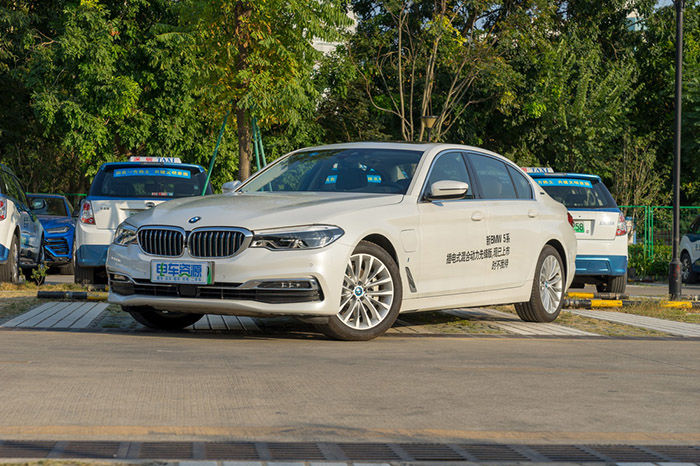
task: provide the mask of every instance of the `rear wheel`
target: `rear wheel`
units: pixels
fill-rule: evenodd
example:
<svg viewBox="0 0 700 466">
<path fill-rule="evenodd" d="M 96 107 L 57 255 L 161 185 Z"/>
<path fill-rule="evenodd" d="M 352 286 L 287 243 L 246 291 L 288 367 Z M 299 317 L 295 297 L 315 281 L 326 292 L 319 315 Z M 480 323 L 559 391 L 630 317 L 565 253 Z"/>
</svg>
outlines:
<svg viewBox="0 0 700 466">
<path fill-rule="evenodd" d="M 122 309 L 130 314 L 136 321 L 149 328 L 163 330 L 180 330 L 194 324 L 202 318 L 203 314 L 196 314 L 177 312 L 173 312 L 157 310 L 151 307 L 145 306 L 127 307 L 123 305 Z"/>
<path fill-rule="evenodd" d="M 402 286 L 398 266 L 392 257 L 382 248 L 373 243 L 361 241 L 348 261 L 342 286 L 340 307 L 338 314 L 330 318 L 328 323 L 318 326 L 323 333 L 332 338 L 350 341 L 366 341 L 381 335 L 392 326 L 398 316 L 402 299 Z"/>
<path fill-rule="evenodd" d="M 627 280 L 627 273 L 623 274 L 625 275 L 620 276 L 610 277 L 603 283 L 596 284 L 596 290 L 599 292 L 605 292 L 616 293 L 621 294 L 625 292 Z"/>
<path fill-rule="evenodd" d="M 19 283 L 19 247 L 17 237 L 14 235 L 9 249 L 8 259 L 6 263 L 0 266 L 0 282 L 9 282 L 15 284 Z"/>
<path fill-rule="evenodd" d="M 692 264 L 690 256 L 687 251 L 683 251 L 681 255 L 681 277 L 683 282 L 686 283 L 691 284 L 697 281 L 697 273 L 694 272 L 692 268 Z"/>
<path fill-rule="evenodd" d="M 47 271 L 48 273 L 48 267 L 45 266 L 45 252 L 43 246 L 43 237 L 42 239 L 41 246 L 38 258 L 36 267 L 23 268 L 23 273 L 26 280 L 30 280 L 34 281 L 37 285 L 41 285 L 45 282 Z"/>
<path fill-rule="evenodd" d="M 78 265 L 77 258 L 77 246 L 74 241 L 73 248 L 72 257 L 72 261 L 74 272 L 74 283 L 79 284 L 93 284 L 95 281 L 95 268 L 82 267 Z"/>
<path fill-rule="evenodd" d="M 546 245 L 543 249 L 538 260 L 530 300 L 524 303 L 519 303 L 515 305 L 516 312 L 522 320 L 532 322 L 550 322 L 555 320 L 559 314 L 562 306 L 565 283 L 562 261 L 558 252 L 551 245 Z"/>
</svg>

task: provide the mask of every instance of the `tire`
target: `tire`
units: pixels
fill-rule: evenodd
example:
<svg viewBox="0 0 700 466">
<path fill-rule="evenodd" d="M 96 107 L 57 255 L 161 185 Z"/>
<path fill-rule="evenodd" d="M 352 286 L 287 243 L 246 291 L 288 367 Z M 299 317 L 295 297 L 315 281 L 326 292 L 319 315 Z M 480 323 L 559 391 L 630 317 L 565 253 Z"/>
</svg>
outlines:
<svg viewBox="0 0 700 466">
<path fill-rule="evenodd" d="M 565 279 L 564 270 L 561 258 L 556 249 L 549 245 L 545 245 L 538 259 L 532 286 L 531 297 L 528 302 L 515 304 L 515 308 L 518 315 L 523 321 L 532 322 L 553 322 L 560 313 L 564 298 Z"/>
<path fill-rule="evenodd" d="M 94 268 L 82 267 L 78 265 L 77 258 L 77 250 L 75 241 L 73 245 L 72 260 L 74 280 L 74 283 L 79 284 L 87 285 L 95 283 L 95 272 Z"/>
<path fill-rule="evenodd" d="M 20 280 L 19 267 L 19 247 L 17 237 L 13 235 L 7 262 L 0 266 L 0 282 L 7 282 L 15 284 L 18 284 Z"/>
<path fill-rule="evenodd" d="M 43 246 L 44 241 L 42 237 L 41 245 L 42 244 L 37 261 L 36 267 L 27 268 L 25 272 L 25 276 L 26 280 L 32 280 L 39 286 L 45 282 L 48 271 L 48 266 L 46 269 L 44 274 L 39 276 L 36 278 L 32 278 L 34 271 L 45 265 L 45 252 Z"/>
<path fill-rule="evenodd" d="M 366 341 L 382 335 L 394 324 L 400 309 L 402 298 L 402 282 L 397 264 L 387 251 L 373 243 L 362 241 L 353 252 L 346 266 L 346 273 L 342 287 L 338 314 L 331 317 L 327 323 L 318 325 L 319 330 L 331 338 L 348 341 Z"/>
<path fill-rule="evenodd" d="M 203 315 L 187 313 L 161 311 L 147 306 L 127 307 L 122 305 L 122 309 L 130 314 L 136 321 L 149 328 L 161 330 L 181 330 L 195 323 L 201 319 Z"/>
<path fill-rule="evenodd" d="M 66 264 L 59 267 L 59 274 L 64 275 L 74 275 L 74 267 L 72 262 L 67 264 Z"/>
<path fill-rule="evenodd" d="M 596 284 L 596 290 L 599 292 L 605 292 L 616 293 L 621 294 L 625 292 L 627 280 L 627 273 L 623 274 L 625 275 L 611 277 L 606 280 L 606 282 L 602 283 Z"/>
<path fill-rule="evenodd" d="M 681 276 L 683 283 L 691 284 L 696 282 L 698 278 L 698 274 L 693 271 L 691 259 L 689 254 L 687 251 L 683 251 L 681 255 Z"/>
</svg>

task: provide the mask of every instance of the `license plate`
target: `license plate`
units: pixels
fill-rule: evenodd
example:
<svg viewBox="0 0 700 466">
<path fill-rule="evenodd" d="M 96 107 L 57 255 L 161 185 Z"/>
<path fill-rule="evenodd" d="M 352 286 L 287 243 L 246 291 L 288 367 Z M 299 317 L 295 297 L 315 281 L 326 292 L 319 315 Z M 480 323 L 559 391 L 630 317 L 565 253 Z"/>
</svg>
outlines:
<svg viewBox="0 0 700 466">
<path fill-rule="evenodd" d="M 212 268 L 210 263 L 202 262 L 168 261 L 151 261 L 151 281 L 157 283 L 172 283 L 195 284 L 208 284 L 212 283 Z"/>
<path fill-rule="evenodd" d="M 586 220 L 582 221 L 574 221 L 573 228 L 576 234 L 591 235 L 592 233 L 591 228 L 592 222 L 589 220 Z"/>
</svg>

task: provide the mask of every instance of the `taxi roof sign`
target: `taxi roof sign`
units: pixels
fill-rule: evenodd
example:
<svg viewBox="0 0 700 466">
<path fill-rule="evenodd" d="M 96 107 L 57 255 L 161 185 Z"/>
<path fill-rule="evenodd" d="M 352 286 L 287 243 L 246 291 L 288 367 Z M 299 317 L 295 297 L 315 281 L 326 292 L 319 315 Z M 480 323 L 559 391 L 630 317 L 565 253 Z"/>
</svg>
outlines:
<svg viewBox="0 0 700 466">
<path fill-rule="evenodd" d="M 554 173 L 553 169 L 550 167 L 521 167 L 522 170 L 526 173 Z"/>
<path fill-rule="evenodd" d="M 151 157 L 137 156 L 133 156 L 129 158 L 129 162 L 140 162 L 161 163 L 182 163 L 180 157 Z"/>
</svg>

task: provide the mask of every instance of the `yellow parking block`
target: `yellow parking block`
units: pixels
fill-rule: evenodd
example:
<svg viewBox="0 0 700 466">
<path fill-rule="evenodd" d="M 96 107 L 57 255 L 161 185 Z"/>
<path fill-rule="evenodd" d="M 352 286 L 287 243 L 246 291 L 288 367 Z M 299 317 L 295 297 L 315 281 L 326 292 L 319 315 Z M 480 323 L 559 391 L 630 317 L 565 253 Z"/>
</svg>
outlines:
<svg viewBox="0 0 700 466">
<path fill-rule="evenodd" d="M 692 302 L 690 301 L 661 301 L 660 306 L 664 308 L 692 308 L 693 306 Z"/>
<path fill-rule="evenodd" d="M 624 306 L 622 300 L 611 300 L 595 299 L 591 299 L 591 308 L 615 308 Z"/>
<path fill-rule="evenodd" d="M 577 292 L 568 292 L 567 296 L 570 298 L 585 299 L 591 299 L 595 298 L 595 294 L 593 293 Z"/>
</svg>

